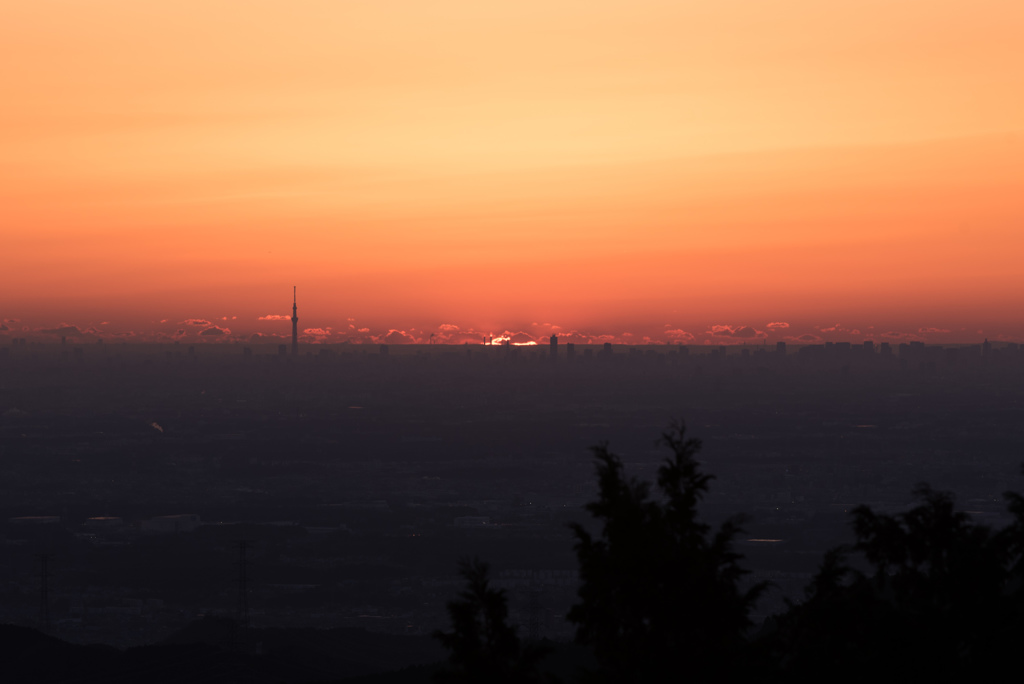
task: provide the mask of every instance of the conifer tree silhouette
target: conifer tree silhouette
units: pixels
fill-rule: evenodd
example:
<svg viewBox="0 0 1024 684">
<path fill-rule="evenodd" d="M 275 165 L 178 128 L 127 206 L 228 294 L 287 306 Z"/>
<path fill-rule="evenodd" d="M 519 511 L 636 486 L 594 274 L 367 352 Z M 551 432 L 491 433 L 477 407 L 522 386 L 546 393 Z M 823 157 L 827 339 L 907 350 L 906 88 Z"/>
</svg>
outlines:
<svg viewBox="0 0 1024 684">
<path fill-rule="evenodd" d="M 1022 557 L 1024 550 L 1024 499 L 1015 494 L 1006 494 L 1016 522 L 998 532 L 972 521 L 967 513 L 955 511 L 953 497 L 922 484 L 914 491 L 921 503 L 907 512 L 895 515 L 878 514 L 863 505 L 852 512 L 856 543 L 849 548 L 837 548 L 829 551 L 802 604 L 794 605 L 779 619 L 776 658 L 782 668 L 783 681 L 817 681 L 827 673 L 834 681 L 856 681 L 883 676 L 914 681 L 964 681 L 1000 675 L 1016 665 L 1015 658 L 1024 629 L 1024 579 Z M 862 570 L 847 562 L 854 555 Z"/>
<path fill-rule="evenodd" d="M 577 626 L 577 641 L 593 647 L 600 668 L 594 679 L 614 682 L 703 681 L 727 681 L 742 677 L 750 661 L 747 639 L 750 608 L 765 586 L 761 583 L 743 592 L 738 582 L 746 572 L 737 564 L 741 557 L 732 550 L 731 541 L 740 530 L 741 518 L 730 519 L 716 532 L 699 518 L 697 507 L 713 477 L 701 472 L 695 457 L 702 442 L 685 436 L 685 423 L 675 422 L 659 441 L 672 451 L 658 471 L 657 482 L 661 497 L 652 500 L 649 485 L 625 476 L 621 459 L 609 451 L 607 442 L 594 447 L 599 485 L 598 499 L 585 507 L 603 525 L 596 539 L 581 524 L 573 524 L 581 583 L 578 602 L 567 615 Z"/>
<path fill-rule="evenodd" d="M 523 644 L 516 633 L 516 629 L 508 624 L 507 600 L 504 591 L 489 587 L 489 565 L 475 559 L 460 562 L 460 573 L 466 581 L 466 587 L 457 600 L 449 602 L 448 610 L 452 624 L 452 632 L 435 631 L 433 635 L 449 650 L 448 667 L 435 674 L 434 681 L 446 683 L 485 684 L 524 684 L 542 681 L 537 665 L 548 650 L 538 644 Z"/>
</svg>

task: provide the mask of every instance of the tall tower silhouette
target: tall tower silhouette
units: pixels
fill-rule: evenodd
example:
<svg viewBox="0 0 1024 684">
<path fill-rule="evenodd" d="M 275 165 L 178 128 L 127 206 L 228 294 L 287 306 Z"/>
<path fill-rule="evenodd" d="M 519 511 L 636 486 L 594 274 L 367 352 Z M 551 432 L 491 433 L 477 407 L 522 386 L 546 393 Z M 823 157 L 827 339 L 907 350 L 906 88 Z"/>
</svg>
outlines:
<svg viewBox="0 0 1024 684">
<path fill-rule="evenodd" d="M 297 310 L 296 287 L 293 285 L 293 312 L 291 320 L 292 322 L 292 356 L 297 356 L 298 352 L 298 347 L 297 324 L 298 323 Z"/>
</svg>

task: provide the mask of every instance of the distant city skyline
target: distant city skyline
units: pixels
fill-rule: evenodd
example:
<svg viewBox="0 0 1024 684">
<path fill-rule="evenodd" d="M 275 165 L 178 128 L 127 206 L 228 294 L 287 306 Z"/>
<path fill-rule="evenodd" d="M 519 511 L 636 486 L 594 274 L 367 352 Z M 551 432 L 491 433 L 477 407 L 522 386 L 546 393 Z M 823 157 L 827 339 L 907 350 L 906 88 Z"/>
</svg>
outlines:
<svg viewBox="0 0 1024 684">
<path fill-rule="evenodd" d="M 917 341 L 933 344 L 977 344 L 986 339 L 995 342 L 1022 342 L 1024 336 L 1004 333 L 997 328 L 956 329 L 933 326 L 900 329 L 886 326 L 829 324 L 797 326 L 780 320 L 748 324 L 722 323 L 687 325 L 637 326 L 636 332 L 603 328 L 582 328 L 537 322 L 519 326 L 482 328 L 454 323 L 442 323 L 432 326 L 395 326 L 366 324 L 354 318 L 341 318 L 309 311 L 304 320 L 312 319 L 320 325 L 299 328 L 293 312 L 254 317 L 218 316 L 154 320 L 147 326 L 130 327 L 113 321 L 81 323 L 64 322 L 45 324 L 19 319 L 0 319 L 0 343 L 8 339 L 27 338 L 39 342 L 58 342 L 63 338 L 76 342 L 98 340 L 152 343 L 174 341 L 221 343 L 290 343 L 294 341 L 303 344 L 488 344 L 547 345 L 554 334 L 560 343 L 604 344 L 758 345 L 781 342 L 797 345 L 847 341 L 857 343 L 867 341 L 895 343 Z"/>
</svg>

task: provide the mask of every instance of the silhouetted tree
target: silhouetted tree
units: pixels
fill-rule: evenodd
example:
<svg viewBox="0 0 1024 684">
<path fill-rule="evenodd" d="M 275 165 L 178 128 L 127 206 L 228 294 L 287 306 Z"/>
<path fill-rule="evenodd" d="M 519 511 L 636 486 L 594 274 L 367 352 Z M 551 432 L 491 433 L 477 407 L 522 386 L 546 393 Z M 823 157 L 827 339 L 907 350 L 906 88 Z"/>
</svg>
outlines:
<svg viewBox="0 0 1024 684">
<path fill-rule="evenodd" d="M 808 589 L 806 602 L 793 606 L 779 621 L 777 657 L 783 668 L 784 681 L 817 680 L 826 675 L 836 681 L 855 681 L 884 675 L 911 681 L 952 681 L 994 676 L 1013 666 L 1024 626 L 1022 622 L 1022 552 L 1024 548 L 1024 501 L 1018 495 L 1008 495 L 1015 523 L 998 532 L 972 522 L 968 514 L 954 510 L 953 496 L 921 486 L 915 491 L 922 503 L 907 512 L 892 516 L 876 513 L 864 505 L 853 511 L 853 525 L 857 541 L 851 548 L 837 548 L 827 553 L 821 569 Z M 853 555 L 866 570 L 856 569 L 846 562 Z"/>
<path fill-rule="evenodd" d="M 675 423 L 659 440 L 673 452 L 658 471 L 657 483 L 662 496 L 652 500 L 648 484 L 625 476 L 621 460 L 609 451 L 606 442 L 594 447 L 599 485 L 598 499 L 585 507 L 603 524 L 597 539 L 580 524 L 573 525 L 580 575 L 579 601 L 567 615 L 577 626 L 577 640 L 593 647 L 601 670 L 594 677 L 614 682 L 655 682 L 668 678 L 692 681 L 726 681 L 742 676 L 750 661 L 746 632 L 750 626 L 749 611 L 764 585 L 742 591 L 738 584 L 745 571 L 737 564 L 741 557 L 732 550 L 731 542 L 740 529 L 740 518 L 730 519 L 716 532 L 699 518 L 697 507 L 713 477 L 702 473 L 695 458 L 702 442 L 685 437 L 685 424 Z"/>
<path fill-rule="evenodd" d="M 517 636 L 515 628 L 508 624 L 507 600 L 504 591 L 490 588 L 488 579 L 489 565 L 475 559 L 461 561 L 460 572 L 468 584 L 458 599 L 447 604 L 452 626 L 452 632 L 435 631 L 434 635 L 450 652 L 447 668 L 438 672 L 433 679 L 440 682 L 513 684 L 542 681 L 537 665 L 548 650 L 537 644 L 523 644 Z"/>
</svg>

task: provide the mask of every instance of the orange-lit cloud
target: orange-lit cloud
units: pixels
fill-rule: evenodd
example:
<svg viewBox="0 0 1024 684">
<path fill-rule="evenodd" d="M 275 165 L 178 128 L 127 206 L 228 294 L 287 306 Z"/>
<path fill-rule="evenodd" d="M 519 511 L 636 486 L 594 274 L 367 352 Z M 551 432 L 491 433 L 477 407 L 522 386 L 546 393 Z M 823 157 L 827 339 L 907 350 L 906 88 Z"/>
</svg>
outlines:
<svg viewBox="0 0 1024 684">
<path fill-rule="evenodd" d="M 281 335 L 269 333 L 263 333 L 258 332 L 248 335 L 245 339 L 251 342 L 258 343 L 272 343 L 282 341 L 287 339 L 290 340 L 290 334 L 286 335 Z"/>
<path fill-rule="evenodd" d="M 305 342 L 327 342 L 331 340 L 333 336 L 333 330 L 329 327 L 323 328 L 317 327 L 315 328 L 307 328 L 302 331 L 301 339 Z"/>
<path fill-rule="evenodd" d="M 763 339 L 767 337 L 766 333 L 751 326 L 738 326 L 717 324 L 712 326 L 705 334 L 718 341 L 741 342 Z"/>
<path fill-rule="evenodd" d="M 86 334 L 74 325 L 62 324 L 56 328 L 40 329 L 37 331 L 45 335 L 57 335 L 72 336 L 77 337 Z"/>
<path fill-rule="evenodd" d="M 824 340 L 820 336 L 808 333 L 798 336 L 788 336 L 784 338 L 784 341 L 800 344 L 821 344 Z"/>
<path fill-rule="evenodd" d="M 664 334 L 667 339 L 673 342 L 680 343 L 690 343 L 695 341 L 695 335 L 680 328 L 669 328 L 664 331 Z"/>
<path fill-rule="evenodd" d="M 413 335 L 402 330 L 391 329 L 385 334 L 372 338 L 377 342 L 387 344 L 413 344 L 422 342 L 418 338 Z"/>
</svg>

